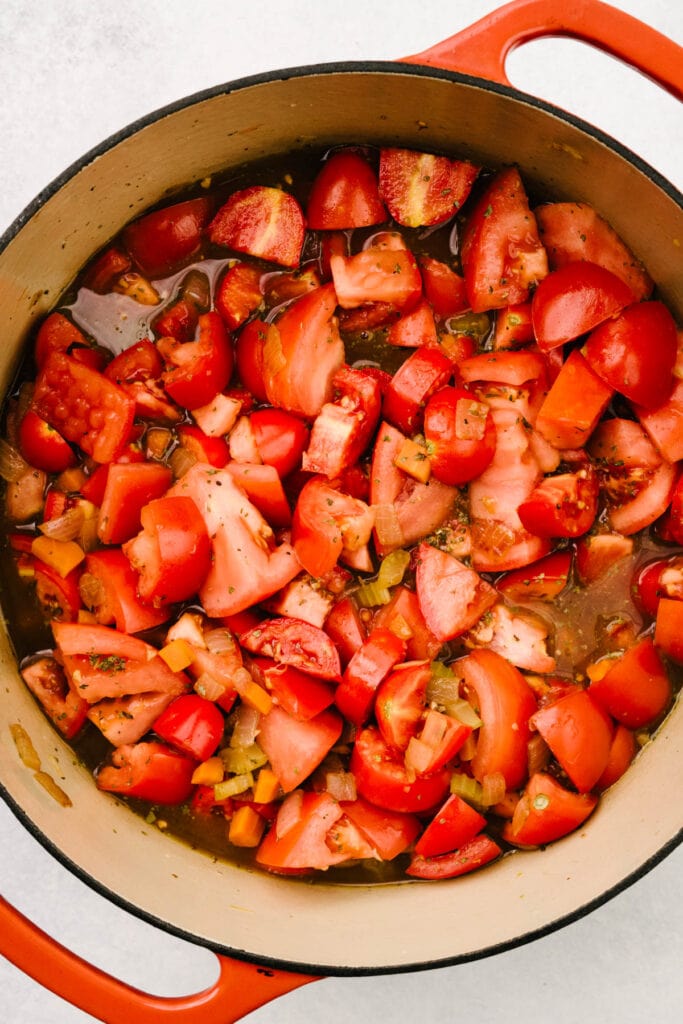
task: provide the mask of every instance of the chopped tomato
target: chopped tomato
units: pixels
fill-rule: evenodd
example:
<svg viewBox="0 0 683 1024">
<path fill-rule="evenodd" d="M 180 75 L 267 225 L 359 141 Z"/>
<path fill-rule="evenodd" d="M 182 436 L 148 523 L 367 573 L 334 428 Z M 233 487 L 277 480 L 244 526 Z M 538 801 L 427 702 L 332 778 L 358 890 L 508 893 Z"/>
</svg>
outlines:
<svg viewBox="0 0 683 1024">
<path fill-rule="evenodd" d="M 268 397 L 264 377 L 265 370 L 264 353 L 266 343 L 270 337 L 272 345 L 279 346 L 280 342 L 277 328 L 272 324 L 268 324 L 259 319 L 252 319 L 244 325 L 237 336 L 235 348 L 235 362 L 240 379 L 251 395 L 259 402 L 268 402 Z"/>
<path fill-rule="evenodd" d="M 352 309 L 372 303 L 386 303 L 396 311 L 407 310 L 416 305 L 422 293 L 422 280 L 415 256 L 408 250 L 403 248 L 398 250 L 372 247 L 350 256 L 333 255 L 330 260 L 331 273 L 339 305 L 344 309 Z"/>
<path fill-rule="evenodd" d="M 455 717 L 430 707 L 426 712 L 421 729 L 417 736 L 410 737 L 405 753 L 405 763 L 408 771 L 419 777 L 429 776 L 451 762 L 472 733 L 472 726 L 465 724 Z"/>
<path fill-rule="evenodd" d="M 449 359 L 438 350 L 426 349 L 417 349 L 405 361 L 393 377 L 383 401 L 383 416 L 407 435 L 421 428 L 426 403 L 433 394 L 446 385 L 453 372 L 453 367 Z"/>
<path fill-rule="evenodd" d="M 300 466 L 303 453 L 307 447 L 309 436 L 307 427 L 303 420 L 278 408 L 261 408 L 251 413 L 249 417 L 256 445 L 262 462 L 275 468 L 282 480 Z"/>
<path fill-rule="evenodd" d="M 317 715 L 304 721 L 295 718 L 278 706 L 273 706 L 268 714 L 261 717 L 258 740 L 284 792 L 288 793 L 295 789 L 309 777 L 322 761 L 341 734 L 343 723 L 342 719 L 334 709 L 323 710 Z"/>
<path fill-rule="evenodd" d="M 583 583 L 587 585 L 604 576 L 616 565 L 624 559 L 632 554 L 634 547 L 633 539 L 617 533 L 597 533 L 580 538 L 576 548 L 576 567 L 579 577 Z"/>
<path fill-rule="evenodd" d="M 78 734 L 85 722 L 89 705 L 69 683 L 59 663 L 52 657 L 40 657 L 21 668 L 21 675 L 28 688 L 38 700 L 45 712 L 65 738 L 71 739 Z"/>
<path fill-rule="evenodd" d="M 495 582 L 497 590 L 513 603 L 540 600 L 553 601 L 567 585 L 572 557 L 570 551 L 557 551 L 526 567 L 509 572 Z"/>
<path fill-rule="evenodd" d="M 386 338 L 388 344 L 398 347 L 418 348 L 422 346 L 430 348 L 437 348 L 439 344 L 434 314 L 429 303 L 424 299 L 419 301 L 417 305 L 407 312 L 403 314 L 394 322 L 389 327 Z"/>
<path fill-rule="evenodd" d="M 171 702 L 153 723 L 153 729 L 160 738 L 174 748 L 198 761 L 204 761 L 214 754 L 223 736 L 225 721 L 223 714 L 215 704 L 194 693 L 179 696 Z"/>
<path fill-rule="evenodd" d="M 68 441 L 75 443 L 96 461 L 102 463 L 111 462 L 129 439 L 133 422 L 135 407 L 133 400 L 118 386 L 97 371 L 60 352 L 52 352 L 46 360 L 36 380 L 32 403 L 33 409 Z"/>
<path fill-rule="evenodd" d="M 168 206 L 145 215 L 128 226 L 124 231 L 123 238 L 127 250 L 142 273 L 154 278 L 168 275 L 179 266 L 187 262 L 199 249 L 203 230 L 210 217 L 211 203 L 208 198 L 198 198 Z"/>
<path fill-rule="evenodd" d="M 335 703 L 345 718 L 358 728 L 369 719 L 373 707 L 378 687 L 391 671 L 405 656 L 405 642 L 395 634 L 385 629 L 375 627 L 347 665 L 335 694 Z"/>
<path fill-rule="evenodd" d="M 353 801 L 342 801 L 341 805 L 346 815 L 368 840 L 383 860 L 391 860 L 411 846 L 420 831 L 420 822 L 414 815 L 397 812 L 390 812 L 383 808 L 379 808 L 360 797 Z"/>
<path fill-rule="evenodd" d="M 416 555 L 416 590 L 421 611 L 429 628 L 441 642 L 453 639 L 472 627 L 497 598 L 495 590 L 472 569 L 450 554 L 423 542 L 418 547 Z"/>
<path fill-rule="evenodd" d="M 99 294 L 105 294 L 111 291 L 120 277 L 130 271 L 132 267 L 132 262 L 129 256 L 116 246 L 111 246 L 98 256 L 88 269 L 83 281 L 84 286 Z"/>
<path fill-rule="evenodd" d="M 537 431 L 551 444 L 560 449 L 575 449 L 585 445 L 613 395 L 613 390 L 595 373 L 579 350 L 575 349 L 569 355 L 540 407 L 535 425 Z"/>
<path fill-rule="evenodd" d="M 531 719 L 532 726 L 538 730 L 560 764 L 580 793 L 586 793 L 593 789 L 606 767 L 612 740 L 613 728 L 610 718 L 598 701 L 587 690 L 576 690 L 538 710 Z"/>
<path fill-rule="evenodd" d="M 233 355 L 231 345 L 221 318 L 214 311 L 200 315 L 198 323 L 199 336 L 196 341 L 177 343 L 173 338 L 170 345 L 164 345 L 162 352 L 168 366 L 162 376 L 163 386 L 172 399 L 180 405 L 191 410 L 204 406 L 227 386 L 233 371 Z"/>
<path fill-rule="evenodd" d="M 534 337 L 531 315 L 531 301 L 503 307 L 497 312 L 493 345 L 494 350 L 516 349 L 532 342 Z"/>
<path fill-rule="evenodd" d="M 444 767 L 432 775 L 411 778 L 405 766 L 402 755 L 388 747 L 378 729 L 370 724 L 358 734 L 352 752 L 350 766 L 355 777 L 358 793 L 373 805 L 404 813 L 417 813 L 428 812 L 443 801 L 448 791 L 450 774 Z"/>
<path fill-rule="evenodd" d="M 298 721 L 307 721 L 316 716 L 330 706 L 334 700 L 334 688 L 324 680 L 315 677 L 291 665 L 279 664 L 272 659 L 254 658 L 254 664 L 266 687 L 280 707 Z"/>
<path fill-rule="evenodd" d="M 370 226 L 387 220 L 388 216 L 379 194 L 377 176 L 367 160 L 360 153 L 353 150 L 339 150 L 328 157 L 312 184 L 306 209 L 307 220 L 310 228 L 323 231 L 350 229 Z"/>
<path fill-rule="evenodd" d="M 344 363 L 344 348 L 334 316 L 337 302 L 333 285 L 325 285 L 304 295 L 289 305 L 267 334 L 261 356 L 266 394 L 269 401 L 289 412 L 314 418 L 332 397 L 334 375 Z"/>
<path fill-rule="evenodd" d="M 538 537 L 577 537 L 587 532 L 592 526 L 598 511 L 598 478 L 588 463 L 574 473 L 564 473 L 553 476 L 546 476 L 543 480 L 519 506 L 517 511 L 523 526 Z"/>
<path fill-rule="evenodd" d="M 242 488 L 254 505 L 272 527 L 277 528 L 290 526 L 292 520 L 291 511 L 281 480 L 273 466 L 232 461 L 227 465 L 228 470 Z"/>
<path fill-rule="evenodd" d="M 52 620 L 69 622 L 77 620 L 82 604 L 79 589 L 82 566 L 78 566 L 66 574 L 62 575 L 41 559 L 35 558 L 33 562 L 33 566 L 36 588 L 36 595 L 43 612 Z"/>
<path fill-rule="evenodd" d="M 298 266 L 303 242 L 305 226 L 304 216 L 298 201 L 291 195 L 278 188 L 256 185 L 233 193 L 227 201 L 218 211 L 208 227 L 208 236 L 213 243 L 227 247 L 233 250 L 289 267 Z"/>
<path fill-rule="evenodd" d="M 588 337 L 584 350 L 585 357 L 594 370 L 608 385 L 633 402 L 649 410 L 658 408 L 669 398 L 674 386 L 673 372 L 677 355 L 677 334 L 675 321 L 666 306 L 657 300 L 630 305 L 617 316 L 600 325 Z"/>
<path fill-rule="evenodd" d="M 634 601 L 641 612 L 652 619 L 656 618 L 659 602 L 662 597 L 683 600 L 683 556 L 678 555 L 668 558 L 659 558 L 644 564 L 637 571 L 631 584 L 631 593 Z"/>
<path fill-rule="evenodd" d="M 437 318 L 444 320 L 467 310 L 469 305 L 464 279 L 446 263 L 428 256 L 420 256 L 419 261 L 423 282 L 424 295 Z"/>
<path fill-rule="evenodd" d="M 638 746 L 635 733 L 619 723 L 614 731 L 607 764 L 595 787 L 600 793 L 620 779 L 635 757 L 638 750 Z"/>
<path fill-rule="evenodd" d="M 140 639 L 104 626 L 82 623 L 60 623 L 54 622 L 52 628 L 56 643 L 64 655 L 81 655 L 97 657 L 113 656 L 118 658 L 145 661 L 151 660 L 157 652 L 153 647 Z"/>
<path fill-rule="evenodd" d="M 239 643 L 250 652 L 273 658 L 279 663 L 293 666 L 317 678 L 338 681 L 341 673 L 338 653 L 331 640 L 323 630 L 295 618 L 282 618 L 263 621 L 239 636 Z"/>
<path fill-rule="evenodd" d="M 422 857 L 431 858 L 458 849 L 475 837 L 486 825 L 486 818 L 459 796 L 453 793 L 436 813 L 415 845 L 415 853 Z"/>
<path fill-rule="evenodd" d="M 461 241 L 461 258 L 470 306 L 476 313 L 526 301 L 530 287 L 542 280 L 548 273 L 546 252 L 540 240 L 534 215 L 530 209 L 522 180 L 516 168 L 510 167 L 500 171 L 493 177 L 467 218 Z"/>
<path fill-rule="evenodd" d="M 500 772 L 504 775 L 507 789 L 515 789 L 525 780 L 527 772 L 527 746 L 530 735 L 529 719 L 536 709 L 535 698 L 523 675 L 497 653 L 484 649 L 473 651 L 457 662 L 457 670 L 464 678 L 467 689 L 473 696 L 483 725 L 479 731 L 476 753 L 471 763 L 473 774 L 480 781 L 487 775 Z"/>
<path fill-rule="evenodd" d="M 178 439 L 182 447 L 194 454 L 199 462 L 207 463 L 217 468 L 222 468 L 227 464 L 230 458 L 230 451 L 224 436 L 209 436 L 199 427 L 193 424 L 182 424 L 178 429 Z"/>
<path fill-rule="evenodd" d="M 513 845 L 522 847 L 541 846 L 560 838 L 578 828 L 590 815 L 598 804 L 598 797 L 588 793 L 575 793 L 568 790 L 547 773 L 539 772 L 531 777 L 516 807 L 511 820 L 503 827 L 502 837 Z"/>
<path fill-rule="evenodd" d="M 117 630 L 127 633 L 137 633 L 158 626 L 169 618 L 168 613 L 145 604 L 138 595 L 138 575 L 133 570 L 128 559 L 120 548 L 106 548 L 87 553 L 85 561 L 85 569 L 80 581 L 80 589 L 85 603 L 94 614 L 98 622 L 104 625 L 114 624 Z"/>
<path fill-rule="evenodd" d="M 413 856 L 406 872 L 409 876 L 425 879 L 440 879 L 457 877 L 483 866 L 500 856 L 502 851 L 496 842 L 487 835 L 483 834 L 474 837 L 458 849 L 435 857 L 425 857 L 416 852 Z"/>
<path fill-rule="evenodd" d="M 40 371 L 52 352 L 60 352 L 64 354 L 74 354 L 77 349 L 89 347 L 88 340 L 81 330 L 65 315 L 56 311 L 49 314 L 42 322 L 37 332 L 34 349 L 34 359 L 37 367 Z"/>
<path fill-rule="evenodd" d="M 256 855 L 256 862 L 266 869 L 277 873 L 300 874 L 315 869 L 324 870 L 346 859 L 346 854 L 335 852 L 326 844 L 326 838 L 330 830 L 343 814 L 341 806 L 327 793 L 304 792 L 288 797 L 281 807 L 278 817 L 262 841 Z"/>
<path fill-rule="evenodd" d="M 306 483 L 301 491 L 294 510 L 292 522 L 292 543 L 301 564 L 313 577 L 321 577 L 331 570 L 345 551 L 352 552 L 359 550 L 369 539 L 374 523 L 374 513 L 367 504 L 332 487 L 323 476 L 315 476 Z"/>
<path fill-rule="evenodd" d="M 534 335 L 540 348 L 545 351 L 555 348 L 586 333 L 617 314 L 632 302 L 633 297 L 630 289 L 618 276 L 596 264 L 583 261 L 569 263 L 552 272 L 539 283 L 532 300 L 532 319 Z"/>
<path fill-rule="evenodd" d="M 428 626 L 422 613 L 417 594 L 403 585 L 394 588 L 389 603 L 379 608 L 376 613 L 373 622 L 376 627 L 384 627 L 410 634 L 406 637 L 408 658 L 419 660 L 432 660 L 438 653 L 442 644 Z"/>
<path fill-rule="evenodd" d="M 221 279 L 216 292 L 215 307 L 229 330 L 235 330 L 244 324 L 263 304 L 263 294 L 261 288 L 262 273 L 259 268 L 247 263 L 235 263 L 227 271 Z"/>
<path fill-rule="evenodd" d="M 411 738 L 417 734 L 424 711 L 426 699 L 426 692 L 432 676 L 431 668 L 427 661 L 410 663 L 394 668 L 380 683 L 376 693 L 375 708 L 375 715 L 379 729 L 386 743 L 393 749 L 405 751 Z"/>
<path fill-rule="evenodd" d="M 332 380 L 334 400 L 324 404 L 312 426 L 308 447 L 303 456 L 302 467 L 307 472 L 321 473 L 331 479 L 337 478 L 354 465 L 365 449 L 373 434 L 379 419 L 381 408 L 381 395 L 379 382 L 363 370 L 344 366 L 337 371 Z"/>
<path fill-rule="evenodd" d="M 651 724 L 659 718 L 669 705 L 672 694 L 671 684 L 664 664 L 655 644 L 662 640 L 655 631 L 655 638 L 645 637 L 617 658 L 608 662 L 611 666 L 604 675 L 591 681 L 589 692 L 599 704 L 603 707 L 619 722 L 631 729 L 638 729 Z"/>
<path fill-rule="evenodd" d="M 641 424 L 664 459 L 671 463 L 683 460 L 683 379 L 680 379 L 678 366 L 683 367 L 683 359 L 679 351 L 674 388 L 667 400 L 655 409 L 642 409 L 636 406 L 635 411 Z"/>
<path fill-rule="evenodd" d="M 20 422 L 18 440 L 21 453 L 25 460 L 32 466 L 50 473 L 59 473 L 76 464 L 76 457 L 72 448 L 59 432 L 31 409 L 28 409 Z"/>
<path fill-rule="evenodd" d="M 661 598 L 658 604 L 654 638 L 655 644 L 664 654 L 678 663 L 683 663 L 683 601 L 667 598 Z"/>
<path fill-rule="evenodd" d="M 150 501 L 163 495 L 172 482 L 172 474 L 168 467 L 158 462 L 114 463 L 109 467 L 98 520 L 98 535 L 103 544 L 119 544 L 132 538 L 140 528 L 142 508 Z"/>
<path fill-rule="evenodd" d="M 109 762 L 100 767 L 96 773 L 96 782 L 99 789 L 160 804 L 176 805 L 184 802 L 192 791 L 192 775 L 196 766 L 196 761 L 158 742 L 151 741 L 119 746 L 110 756 Z"/>
<path fill-rule="evenodd" d="M 653 282 L 641 264 L 610 225 L 589 204 L 572 202 L 545 203 L 535 209 L 540 235 L 547 252 L 550 266 L 554 269 L 578 260 L 588 261 L 606 268 L 619 277 L 628 285 L 636 299 L 641 300 L 648 297 L 653 287 Z"/>
<path fill-rule="evenodd" d="M 188 497 L 177 495 L 158 498 L 144 505 L 140 514 L 142 531 L 124 545 L 124 554 L 138 574 L 138 588 L 141 598 L 157 608 L 188 599 L 198 592 L 208 573 L 211 562 L 211 544 L 204 520 L 194 502 Z"/>
<path fill-rule="evenodd" d="M 379 178 L 380 193 L 395 221 L 403 226 L 416 227 L 440 224 L 454 216 L 459 210 L 467 198 L 479 172 L 478 167 L 466 161 L 453 160 L 447 157 L 405 149 L 383 148 L 380 153 Z"/>
<path fill-rule="evenodd" d="M 480 474 L 492 460 L 496 446 L 496 433 L 494 421 L 488 406 L 476 399 L 475 395 L 463 388 L 455 387 L 445 387 L 429 396 L 424 414 L 424 430 L 432 474 L 444 484 L 461 486 Z"/>
</svg>

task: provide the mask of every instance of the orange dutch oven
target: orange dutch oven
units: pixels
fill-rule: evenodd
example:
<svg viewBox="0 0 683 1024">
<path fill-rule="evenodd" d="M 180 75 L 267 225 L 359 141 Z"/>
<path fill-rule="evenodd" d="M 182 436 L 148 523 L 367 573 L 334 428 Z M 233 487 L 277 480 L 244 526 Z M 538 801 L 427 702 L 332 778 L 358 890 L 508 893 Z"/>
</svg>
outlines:
<svg viewBox="0 0 683 1024">
<path fill-rule="evenodd" d="M 161 998 L 140 992 L 96 969 L 54 942 L 7 903 L 0 900 L 0 953 L 42 984 L 104 1022 L 227 1024 L 279 995 L 322 976 L 397 972 L 459 963 L 506 950 L 577 919 L 635 881 L 681 843 L 681 802 L 669 797 L 683 788 L 683 708 L 679 700 L 630 770 L 605 796 L 590 825 L 540 852 L 517 852 L 470 876 L 433 885 L 410 882 L 372 887 L 328 884 L 311 886 L 218 862 L 150 829 L 124 805 L 96 790 L 91 777 L 56 736 L 21 681 L 7 634 L 0 634 L 0 668 L 4 698 L 0 705 L 0 782 L 5 801 L 43 845 L 95 889 L 138 916 L 217 953 L 221 972 L 213 987 L 186 998 Z M 659 175 L 598 130 L 511 87 L 505 75 L 506 56 L 516 45 L 541 36 L 566 35 L 588 42 L 632 65 L 679 98 L 683 98 L 683 49 L 655 31 L 597 0 L 516 0 L 431 49 L 398 62 L 338 64 L 288 69 L 224 85 L 182 101 L 137 123 L 89 153 L 34 202 L 0 240 L 0 317 L 3 327 L 0 374 L 3 389 L 11 382 L 26 335 L 84 262 L 128 220 L 130 209 L 144 209 L 191 182 L 237 164 L 291 151 L 305 142 L 387 144 L 463 154 L 491 168 L 514 158 L 534 193 L 592 203 L 642 258 L 678 321 L 683 324 L 683 197 Z M 7 739 L 12 723 L 24 725 L 40 755 L 53 766 L 73 804 L 65 811 L 36 783 Z M 60 255 L 40 242 L 45 236 L 69 238 Z M 373 928 L 359 929 L 358 920 L 372 920 Z"/>
</svg>

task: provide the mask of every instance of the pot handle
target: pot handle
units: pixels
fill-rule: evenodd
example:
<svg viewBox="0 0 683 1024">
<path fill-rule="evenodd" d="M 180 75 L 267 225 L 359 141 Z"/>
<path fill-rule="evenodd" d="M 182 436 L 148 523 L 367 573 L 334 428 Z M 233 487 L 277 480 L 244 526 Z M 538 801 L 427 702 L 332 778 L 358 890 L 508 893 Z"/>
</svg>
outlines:
<svg viewBox="0 0 683 1024">
<path fill-rule="evenodd" d="M 683 100 L 683 50 L 677 43 L 630 15 L 599 0 L 513 0 L 455 35 L 418 54 L 402 59 L 407 62 L 452 70 L 510 85 L 504 68 L 507 55 L 520 44 L 545 36 L 569 36 L 593 45 L 631 65 L 678 98 Z"/>
<path fill-rule="evenodd" d="M 300 986 L 319 979 L 312 976 L 275 970 L 217 955 L 221 972 L 214 985 L 198 993 L 181 997 L 158 997 L 143 992 L 116 979 L 83 960 L 48 936 L 0 896 L 0 953 L 44 987 L 106 1024 L 119 1024 L 132 1021 L 138 1024 L 233 1024 L 247 1014 L 274 999 Z"/>
</svg>

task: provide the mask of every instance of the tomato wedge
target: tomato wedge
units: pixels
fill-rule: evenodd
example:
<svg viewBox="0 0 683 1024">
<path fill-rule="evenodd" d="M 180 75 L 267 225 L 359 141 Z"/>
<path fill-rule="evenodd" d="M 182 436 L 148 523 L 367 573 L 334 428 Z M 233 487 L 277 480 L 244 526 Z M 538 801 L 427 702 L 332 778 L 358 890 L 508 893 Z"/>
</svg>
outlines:
<svg viewBox="0 0 683 1024">
<path fill-rule="evenodd" d="M 564 788 L 551 776 L 546 773 L 538 772 L 531 777 L 515 809 L 512 819 L 504 827 L 502 835 L 505 840 L 513 845 L 522 847 L 541 846 L 560 838 L 578 828 L 590 815 L 598 804 L 598 797 L 589 793 L 574 793 Z"/>
<path fill-rule="evenodd" d="M 173 747 L 198 761 L 203 761 L 214 754 L 223 735 L 226 720 L 217 705 L 195 693 L 181 695 L 173 700 L 154 722 L 153 729 L 160 738 Z"/>
<path fill-rule="evenodd" d="M 582 261 L 567 264 L 552 272 L 539 283 L 532 300 L 532 320 L 534 335 L 540 348 L 546 352 L 592 330 L 604 321 L 617 314 L 633 301 L 632 291 L 619 277 L 599 265 Z"/>
<path fill-rule="evenodd" d="M 401 755 L 387 746 L 380 732 L 375 726 L 369 725 L 358 734 L 353 749 L 350 766 L 355 777 L 359 794 L 374 805 L 403 813 L 415 813 L 428 812 L 444 800 L 449 788 L 450 772 L 444 767 L 432 775 L 410 778 Z"/>
<path fill-rule="evenodd" d="M 424 414 L 424 430 L 432 473 L 437 479 L 446 484 L 460 486 L 480 475 L 493 459 L 496 446 L 496 430 L 490 408 L 484 403 L 478 401 L 475 395 L 463 388 L 453 387 L 443 387 L 429 397 Z"/>
<path fill-rule="evenodd" d="M 172 205 L 145 215 L 132 223 L 124 230 L 123 241 L 129 253 L 142 273 L 153 278 L 168 275 L 177 267 L 188 261 L 200 247 L 203 230 L 209 219 L 211 211 L 211 201 L 207 198 L 198 198 Z"/>
<path fill-rule="evenodd" d="M 315 717 L 302 721 L 293 717 L 280 707 L 273 706 L 268 714 L 261 716 L 259 727 L 259 744 L 267 755 L 272 768 L 284 792 L 289 793 L 303 783 L 319 765 L 340 736 L 343 725 L 342 717 L 333 709 L 324 710 Z"/>
<path fill-rule="evenodd" d="M 657 720 L 669 705 L 672 695 L 671 683 L 663 661 L 655 645 L 662 637 L 645 637 L 615 660 L 611 658 L 605 663 L 610 666 L 603 676 L 592 681 L 589 689 L 590 695 L 619 722 L 631 729 L 643 728 Z"/>
<path fill-rule="evenodd" d="M 278 188 L 256 185 L 233 193 L 216 214 L 208 226 L 208 236 L 213 243 L 285 266 L 294 267 L 299 264 L 305 229 L 305 219 L 298 201 L 291 195 Z"/>
<path fill-rule="evenodd" d="M 114 624 L 117 630 L 127 633 L 136 633 L 159 626 L 169 618 L 168 611 L 146 605 L 138 594 L 138 577 L 121 548 L 103 548 L 86 554 L 85 569 L 80 581 L 80 589 L 85 598 L 84 602 L 94 614 L 98 622 L 104 625 Z"/>
<path fill-rule="evenodd" d="M 108 763 L 100 767 L 96 773 L 96 782 L 99 789 L 164 805 L 174 805 L 184 802 L 192 791 L 192 777 L 197 761 L 173 750 L 162 743 L 151 741 L 119 746 L 111 755 Z"/>
<path fill-rule="evenodd" d="M 240 644 L 250 652 L 270 657 L 281 664 L 293 666 L 317 678 L 338 681 L 341 674 L 339 656 L 331 640 L 321 629 L 296 618 L 283 618 L 265 620 L 241 635 L 239 639 Z"/>
<path fill-rule="evenodd" d="M 24 666 L 21 670 L 22 677 L 27 686 L 39 702 L 45 712 L 64 737 L 69 740 L 76 736 L 85 722 L 89 705 L 68 681 L 61 666 L 54 658 L 41 657 Z"/>
<path fill-rule="evenodd" d="M 376 173 L 363 155 L 353 150 L 340 150 L 328 157 L 312 184 L 306 208 L 308 226 L 313 229 L 326 231 L 361 228 L 384 222 L 389 218 L 380 196 Z"/>
<path fill-rule="evenodd" d="M 423 542 L 419 545 L 416 555 L 416 590 L 421 611 L 430 630 L 442 642 L 453 639 L 470 629 L 497 599 L 495 589 L 478 575 L 475 571 L 450 554 Z"/>
<path fill-rule="evenodd" d="M 467 161 L 454 160 L 447 157 L 407 149 L 383 148 L 380 153 L 379 180 L 380 193 L 395 221 L 403 226 L 416 227 L 440 224 L 454 216 L 466 200 L 480 169 Z"/>
<path fill-rule="evenodd" d="M 200 315 L 198 323 L 198 340 L 179 344 L 174 340 L 163 348 L 163 354 L 170 367 L 162 375 L 163 386 L 172 399 L 181 406 L 191 410 L 204 406 L 226 387 L 232 374 L 234 361 L 231 345 L 221 318 L 214 311 Z"/>
<path fill-rule="evenodd" d="M 587 532 L 592 526 L 597 514 L 599 488 L 597 475 L 588 464 L 574 473 L 565 473 L 546 477 L 518 507 L 518 514 L 525 528 L 538 537 L 577 537 Z"/>
<path fill-rule="evenodd" d="M 346 719 L 357 727 L 365 724 L 371 713 L 378 688 L 397 663 L 405 658 L 405 642 L 389 630 L 376 627 L 349 661 L 335 695 L 335 703 Z"/>
<path fill-rule="evenodd" d="M 611 720 L 600 704 L 585 690 L 576 690 L 542 708 L 534 714 L 531 720 L 532 726 L 538 730 L 560 764 L 580 793 L 586 793 L 593 789 L 606 767 L 612 740 L 613 728 Z"/>
<path fill-rule="evenodd" d="M 378 727 L 386 743 L 396 750 L 405 751 L 411 738 L 417 734 L 425 707 L 427 688 L 431 680 L 432 674 L 429 662 L 422 661 L 410 663 L 396 667 L 383 680 L 377 689 L 375 704 L 375 715 Z"/>
</svg>

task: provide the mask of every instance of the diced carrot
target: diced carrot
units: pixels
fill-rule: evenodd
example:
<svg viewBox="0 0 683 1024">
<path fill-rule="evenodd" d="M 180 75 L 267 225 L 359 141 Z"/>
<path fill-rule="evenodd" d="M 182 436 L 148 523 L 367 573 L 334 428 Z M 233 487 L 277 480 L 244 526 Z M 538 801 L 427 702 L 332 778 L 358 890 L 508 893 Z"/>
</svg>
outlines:
<svg viewBox="0 0 683 1024">
<path fill-rule="evenodd" d="M 224 765 L 221 757 L 216 755 L 199 764 L 193 773 L 191 781 L 196 785 L 200 785 L 213 786 L 223 781 L 224 775 Z"/>
<path fill-rule="evenodd" d="M 159 651 L 159 655 L 166 663 L 171 670 L 175 672 L 179 672 L 191 665 L 194 659 L 194 653 L 190 644 L 184 638 L 176 638 Z"/>
<path fill-rule="evenodd" d="M 257 777 L 254 789 L 254 801 L 257 803 L 270 803 L 281 793 L 280 781 L 271 768 L 263 767 L 260 771 Z"/>
<path fill-rule="evenodd" d="M 231 818 L 228 835 L 229 842 L 236 846 L 245 847 L 256 847 L 260 842 L 265 826 L 265 820 L 250 806 L 245 805 L 238 808 Z"/>
<path fill-rule="evenodd" d="M 266 690 L 253 681 L 247 670 L 235 672 L 233 680 L 234 685 L 241 699 L 247 704 L 265 715 L 269 713 L 272 707 L 272 699 Z"/>
<path fill-rule="evenodd" d="M 406 437 L 393 463 L 401 470 L 415 479 L 426 484 L 431 474 L 431 464 L 425 448 L 409 438 Z"/>
<path fill-rule="evenodd" d="M 85 559 L 85 551 L 74 541 L 63 541 L 43 536 L 39 536 L 32 541 L 31 548 L 32 554 L 44 562 L 57 572 L 61 577 L 65 577 Z"/>
<path fill-rule="evenodd" d="M 567 358 L 544 400 L 537 416 L 536 429 L 551 444 L 560 449 L 571 449 L 583 447 L 613 395 L 613 389 L 604 383 L 592 369 L 579 350 L 575 349 Z"/>
</svg>

